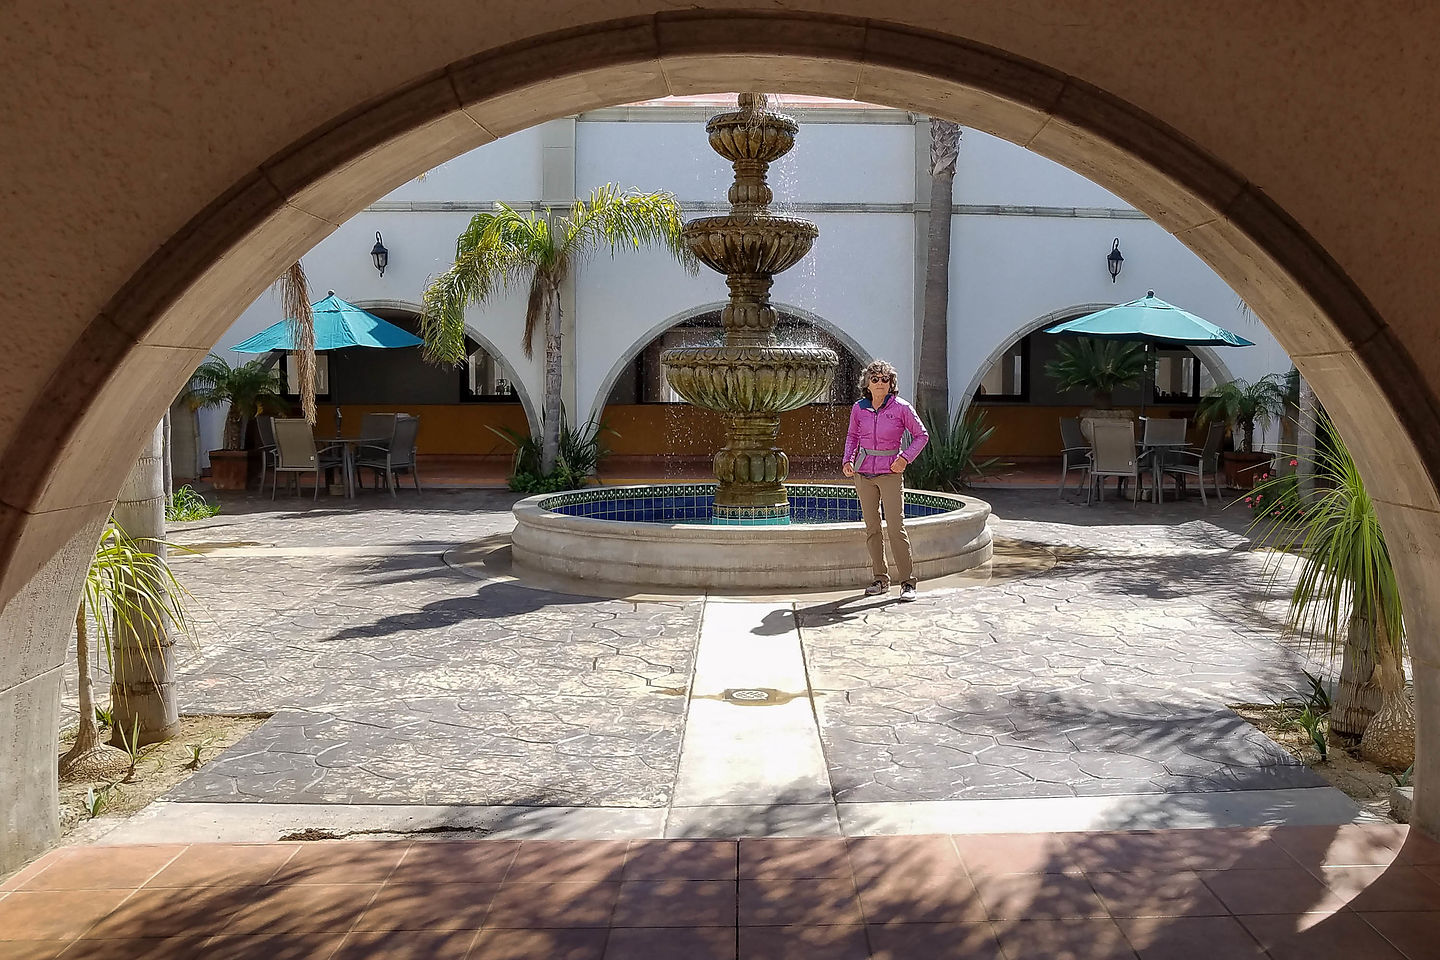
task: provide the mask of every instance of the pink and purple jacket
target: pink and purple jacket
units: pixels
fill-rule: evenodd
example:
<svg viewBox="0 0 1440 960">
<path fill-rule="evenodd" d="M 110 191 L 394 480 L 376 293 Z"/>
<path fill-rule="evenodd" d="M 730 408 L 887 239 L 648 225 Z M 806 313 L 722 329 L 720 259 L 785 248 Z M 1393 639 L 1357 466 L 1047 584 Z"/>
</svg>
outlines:
<svg viewBox="0 0 1440 960">
<path fill-rule="evenodd" d="M 853 463 L 860 448 L 879 451 L 900 451 L 905 431 L 911 434 L 911 442 L 901 455 L 911 464 L 928 441 L 928 433 L 910 404 L 892 393 L 876 411 L 869 396 L 864 397 L 855 403 L 851 409 L 843 463 Z M 893 454 L 877 456 L 867 455 L 857 467 L 857 472 L 865 474 L 887 474 L 897 455 Z"/>
</svg>

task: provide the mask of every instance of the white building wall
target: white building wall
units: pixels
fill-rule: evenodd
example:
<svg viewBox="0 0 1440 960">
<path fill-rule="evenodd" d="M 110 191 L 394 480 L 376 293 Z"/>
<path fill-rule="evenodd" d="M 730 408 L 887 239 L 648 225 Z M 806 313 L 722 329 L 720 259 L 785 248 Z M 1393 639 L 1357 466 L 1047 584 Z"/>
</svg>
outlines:
<svg viewBox="0 0 1440 960">
<path fill-rule="evenodd" d="M 1159 296 L 1256 341 L 1259 346 L 1220 353 L 1231 374 L 1251 378 L 1289 368 L 1288 359 L 1260 325 L 1242 312 L 1237 298 L 1195 255 L 1119 198 L 1064 168 L 1002 140 L 966 129 L 957 168 L 951 276 L 950 380 L 952 405 L 969 397 L 988 360 L 1046 316 L 1077 305 L 1120 303 L 1154 289 Z M 855 110 L 845 122 L 821 122 L 804 113 L 796 150 L 772 169 L 777 207 L 816 220 L 821 234 L 808 260 L 775 280 L 773 300 L 822 317 L 864 354 L 894 362 L 908 391 L 913 389 L 915 300 L 925 250 L 917 245 L 914 210 L 917 156 L 927 145 L 895 111 L 876 111 L 873 123 L 854 122 Z M 542 200 L 547 143 L 565 132 L 553 124 L 512 135 L 448 162 L 392 193 L 317 245 L 303 260 L 316 298 L 331 288 L 349 301 L 419 303 L 427 281 L 451 264 L 455 238 L 473 214 L 498 200 L 525 205 Z M 575 421 L 599 414 L 603 388 L 619 362 L 643 346 L 662 324 L 726 297 L 723 279 L 707 270 L 691 277 L 664 252 L 644 251 L 600 256 L 576 270 L 572 303 Z M 709 149 L 701 121 L 582 119 L 574 127 L 574 186 L 580 194 L 601 183 L 674 192 L 686 204 L 722 202 L 732 176 L 729 166 Z M 500 353 L 534 403 L 541 395 L 540 357 L 526 362 L 521 349 L 523 290 L 472 311 L 471 326 Z M 220 343 L 226 347 L 281 319 L 277 299 L 269 293 L 250 306 Z M 1111 283 L 1104 260 L 1116 236 L 1127 261 L 1118 283 Z M 380 230 L 391 257 L 383 279 L 373 268 L 368 252 Z M 208 418 L 202 449 L 218 444 L 219 415 Z"/>
</svg>

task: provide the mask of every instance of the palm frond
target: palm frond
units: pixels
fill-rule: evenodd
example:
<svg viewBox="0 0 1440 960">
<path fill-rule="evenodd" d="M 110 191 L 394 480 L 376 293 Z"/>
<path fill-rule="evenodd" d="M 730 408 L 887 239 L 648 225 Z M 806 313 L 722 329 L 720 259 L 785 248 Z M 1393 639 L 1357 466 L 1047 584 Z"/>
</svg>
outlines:
<svg viewBox="0 0 1440 960">
<path fill-rule="evenodd" d="M 193 635 L 193 626 L 186 607 L 191 595 L 175 577 L 165 558 L 145 548 L 143 542 L 132 539 L 112 518 L 102 533 L 87 573 L 81 601 L 85 613 L 96 622 L 113 675 L 117 631 L 133 635 L 159 634 L 171 625 L 187 636 Z"/>
<path fill-rule="evenodd" d="M 279 282 L 282 307 L 291 336 L 297 367 L 297 377 L 303 416 L 312 427 L 316 421 L 315 378 L 316 373 L 314 316 L 307 279 L 301 263 L 297 260 L 282 276 Z"/>
<path fill-rule="evenodd" d="M 1117 389 L 1138 385 L 1146 371 L 1147 357 L 1143 343 L 1082 337 L 1070 342 L 1061 341 L 1057 346 L 1057 358 L 1046 363 L 1045 373 L 1056 381 L 1057 388 L 1063 391 L 1081 389 L 1098 394 L 1111 394 Z"/>
<path fill-rule="evenodd" d="M 668 192 L 622 192 L 612 183 L 597 188 L 585 199 L 576 201 L 569 216 L 560 226 L 563 235 L 560 248 L 567 263 L 572 264 L 586 261 L 603 249 L 613 255 L 622 250 L 660 247 L 669 251 L 693 274 L 699 267 L 682 240 L 683 221 L 681 208 L 674 195 Z"/>
</svg>

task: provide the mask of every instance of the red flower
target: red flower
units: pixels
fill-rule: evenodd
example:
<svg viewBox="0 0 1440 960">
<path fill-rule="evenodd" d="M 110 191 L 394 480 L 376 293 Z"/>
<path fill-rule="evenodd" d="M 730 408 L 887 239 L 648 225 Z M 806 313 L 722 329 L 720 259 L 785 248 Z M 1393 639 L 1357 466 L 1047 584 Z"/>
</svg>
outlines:
<svg viewBox="0 0 1440 960">
<path fill-rule="evenodd" d="M 1298 460 L 1293 458 L 1290 462 L 1290 466 L 1298 466 Z"/>
</svg>

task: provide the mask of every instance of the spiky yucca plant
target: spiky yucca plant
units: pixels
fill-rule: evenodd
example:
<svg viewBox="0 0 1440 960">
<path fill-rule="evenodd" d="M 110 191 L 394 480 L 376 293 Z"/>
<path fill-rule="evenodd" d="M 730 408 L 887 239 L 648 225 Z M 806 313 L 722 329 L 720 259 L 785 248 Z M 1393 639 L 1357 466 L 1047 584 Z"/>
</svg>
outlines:
<svg viewBox="0 0 1440 960">
<path fill-rule="evenodd" d="M 953 418 L 944 414 L 936 416 L 921 412 L 921 419 L 929 427 L 929 441 L 906 471 L 905 484 L 917 489 L 958 492 L 999 462 L 994 456 L 977 462 L 976 451 L 995 433 L 995 427 L 986 427 L 984 410 L 974 409 L 962 416 L 958 410 Z"/>
</svg>

